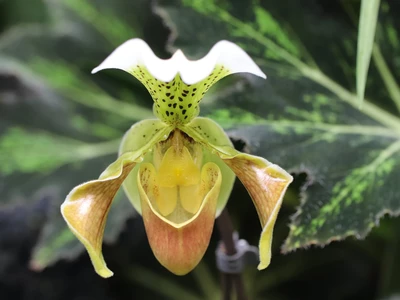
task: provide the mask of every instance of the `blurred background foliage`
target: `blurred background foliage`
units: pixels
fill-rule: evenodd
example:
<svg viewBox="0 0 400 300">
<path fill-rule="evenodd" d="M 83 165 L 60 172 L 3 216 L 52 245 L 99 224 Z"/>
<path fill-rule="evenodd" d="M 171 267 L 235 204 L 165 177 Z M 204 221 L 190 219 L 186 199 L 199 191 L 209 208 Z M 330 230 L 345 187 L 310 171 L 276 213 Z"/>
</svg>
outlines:
<svg viewBox="0 0 400 300">
<path fill-rule="evenodd" d="M 134 0 L 0 0 L 0 294 L 2 299 L 221 299 L 220 278 L 215 266 L 214 250 L 219 239 L 215 233 L 203 262 L 188 276 L 177 277 L 168 273 L 155 260 L 148 245 L 142 222 L 121 192 L 114 201 L 106 228 L 104 254 L 115 276 L 105 281 L 96 275 L 83 248 L 67 228 L 59 213 L 59 206 L 73 186 L 98 176 L 114 158 L 123 133 L 136 121 L 152 117 L 152 101 L 144 87 L 127 74 L 111 70 L 93 76 L 89 73 L 117 46 L 129 38 L 138 37 L 145 39 L 159 57 L 167 58 L 179 47 L 192 59 L 202 57 L 217 40 L 226 39 L 239 43 L 256 61 L 268 76 L 267 82 L 248 76 L 232 76 L 218 83 L 203 99 L 201 114 L 213 118 L 225 128 L 239 149 L 263 156 L 291 171 L 296 179 L 287 193 L 275 230 L 272 263 L 266 271 L 259 272 L 250 266 L 243 275 L 250 299 L 400 299 L 400 221 L 394 217 L 400 213 L 400 88 L 400 1 L 380 1 L 375 41 L 367 36 L 360 44 L 371 42 L 372 56 L 361 111 L 356 79 L 363 71 L 356 68 L 360 0 L 308 0 L 300 1 L 278 0 Z M 245 189 L 237 182 L 228 206 L 240 236 L 257 245 L 261 228 Z"/>
</svg>

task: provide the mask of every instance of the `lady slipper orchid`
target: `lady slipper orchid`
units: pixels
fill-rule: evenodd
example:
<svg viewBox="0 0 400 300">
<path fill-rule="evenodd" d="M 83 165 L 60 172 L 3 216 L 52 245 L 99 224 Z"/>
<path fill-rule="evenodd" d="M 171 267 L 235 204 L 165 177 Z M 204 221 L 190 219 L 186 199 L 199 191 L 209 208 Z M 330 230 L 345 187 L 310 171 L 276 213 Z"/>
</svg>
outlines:
<svg viewBox="0 0 400 300">
<path fill-rule="evenodd" d="M 124 136 L 120 146 L 118 159 L 105 169 L 99 178 L 77 186 L 70 192 L 61 207 L 62 214 L 69 227 L 86 248 L 97 273 L 104 278 L 114 275 L 106 266 L 102 253 L 102 241 L 107 215 L 114 197 L 121 185 L 135 208 L 142 216 L 150 245 L 155 256 L 164 267 L 178 275 L 185 275 L 198 264 L 207 249 L 215 220 L 224 208 L 233 186 L 235 175 L 239 178 L 249 192 L 257 211 L 262 227 L 260 242 L 260 270 L 269 266 L 271 254 L 272 231 L 285 192 L 292 179 L 291 175 L 281 168 L 260 157 L 239 152 L 233 148 L 231 141 L 220 126 L 210 119 L 199 117 L 199 103 L 208 89 L 219 80 L 232 73 L 245 72 L 266 78 L 264 74 L 248 55 L 238 46 L 228 41 L 220 41 L 201 60 L 189 61 L 179 49 L 169 60 L 159 59 L 144 41 L 134 38 L 121 45 L 92 72 L 114 68 L 123 70 L 133 75 L 147 88 L 154 101 L 154 112 L 158 119 L 147 119 L 133 125 Z"/>
</svg>

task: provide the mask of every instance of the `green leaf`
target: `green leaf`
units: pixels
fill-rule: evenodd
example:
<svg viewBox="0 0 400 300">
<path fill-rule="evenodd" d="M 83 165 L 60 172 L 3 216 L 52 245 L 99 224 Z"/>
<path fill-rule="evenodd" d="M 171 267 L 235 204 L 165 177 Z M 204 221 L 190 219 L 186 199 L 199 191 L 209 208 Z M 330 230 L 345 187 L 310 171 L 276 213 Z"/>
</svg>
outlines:
<svg viewBox="0 0 400 300">
<path fill-rule="evenodd" d="M 378 19 L 380 0 L 361 0 L 361 7 L 359 23 L 359 27 L 357 49 L 357 94 L 359 98 L 359 102 L 361 105 L 364 100 L 364 95 L 365 89 L 369 66 L 370 63 L 375 36 L 376 26 Z"/>
<path fill-rule="evenodd" d="M 81 43 L 86 46 L 100 49 L 104 47 L 111 46 L 115 47 L 126 40 L 135 36 L 141 35 L 141 25 L 138 21 L 141 19 L 131 18 L 126 11 L 135 10 L 140 10 L 144 11 L 144 5 L 140 6 L 142 0 L 131 3 L 119 0 L 111 2 L 95 0 L 95 1 L 82 0 L 61 1 L 47 0 L 45 2 L 48 8 L 49 14 L 56 26 L 56 31 L 67 33 L 79 38 Z M 113 24 L 113 26 L 107 26 L 107 24 Z"/>
<path fill-rule="evenodd" d="M 108 113 L 112 113 L 131 120 L 139 120 L 145 118 L 150 118 L 154 116 L 151 110 L 132 103 L 121 101 L 104 92 L 105 91 L 95 85 L 89 80 L 75 69 L 64 62 L 60 61 L 57 62 L 43 59 L 35 59 L 30 62 L 30 68 L 45 78 L 49 84 L 67 98 L 88 107 L 95 109 L 102 110 Z"/>
<path fill-rule="evenodd" d="M 110 153 L 115 153 L 118 146 L 119 141 L 104 145 L 89 145 L 82 142 L 61 137 L 42 132 L 30 133 L 26 132 L 21 128 L 15 127 L 9 129 L 1 136 L 0 143 L 0 174 L 7 175 L 18 172 L 23 173 L 47 173 L 65 164 L 86 159 L 109 154 Z"/>
<path fill-rule="evenodd" d="M 33 251 L 30 264 L 33 269 L 40 270 L 60 259 L 74 259 L 83 249 L 80 243 L 69 231 L 59 212 L 59 208 L 69 191 L 75 186 L 88 180 L 98 178 L 101 173 L 116 157 L 120 140 L 127 129 L 138 120 L 152 116 L 152 98 L 133 78 L 121 73 L 107 72 L 94 76 L 89 72 L 104 59 L 119 43 L 142 34 L 144 22 L 149 15 L 150 3 L 145 1 L 63 1 L 45 0 L 46 23 L 27 25 L 28 21 L 36 20 L 37 11 L 24 10 L 26 21 L 9 28 L 0 36 L 0 145 L 0 176 L 2 196 L 0 203 L 0 213 L 6 207 L 14 207 L 17 199 L 26 199 L 26 205 L 35 200 L 33 195 L 42 190 L 51 189 L 50 213 L 43 222 L 40 238 Z M 135 215 L 133 207 L 123 194 L 118 193 L 109 216 L 104 239 L 105 243 L 113 243 L 119 235 L 127 219 Z M 138 18 L 132 18 L 131 11 L 137 12 Z"/>
<path fill-rule="evenodd" d="M 17 126 L 9 129 L 0 137 L 0 174 L 5 175 L 9 175 L 17 172 L 22 173 L 48 173 L 66 164 L 83 161 L 116 153 L 120 143 L 120 139 L 104 142 L 91 144 L 54 135 L 44 132 L 27 132 Z"/>
<path fill-rule="evenodd" d="M 268 31 L 261 32 L 257 15 L 260 5 L 247 3 L 246 14 L 235 14 L 241 7 L 239 1 L 214 1 L 208 0 L 190 1 L 161 1 L 157 10 L 167 23 L 175 29 L 176 38 L 170 48 L 179 48 L 194 57 L 205 55 L 209 47 L 221 37 L 237 42 L 249 53 L 268 76 L 267 82 L 249 76 L 232 87 L 214 90 L 213 98 L 203 102 L 200 114 L 213 118 L 229 130 L 231 137 L 244 143 L 247 150 L 280 165 L 293 173 L 306 173 L 308 180 L 302 191 L 300 205 L 292 218 L 289 235 L 283 247 L 284 252 L 313 244 L 324 245 L 334 240 L 339 240 L 348 236 L 365 237 L 384 214 L 400 215 L 400 193 L 397 186 L 400 173 L 400 117 L 383 109 L 393 104 L 377 72 L 371 72 L 371 95 L 380 101 L 364 101 L 362 112 L 358 109 L 359 99 L 352 88 L 348 89 L 344 80 L 345 65 L 356 59 L 354 51 L 346 51 L 356 44 L 356 28 L 351 27 L 348 22 L 339 23 L 331 19 L 321 18 L 316 12 L 320 7 L 309 9 L 291 1 L 291 9 L 287 10 L 287 2 L 276 0 L 262 3 L 262 9 L 269 14 L 258 13 L 258 18 L 267 18 L 264 22 L 270 22 L 270 18 L 277 20 L 274 26 L 280 26 L 279 32 L 287 32 L 289 40 L 301 40 L 298 55 Z M 384 103 L 382 108 L 374 103 Z M 230 7 L 225 10 L 219 6 Z M 386 61 L 393 56 L 386 56 Z M 337 64 L 341 60 L 343 65 Z"/>
<path fill-rule="evenodd" d="M 293 41 L 283 29 L 281 24 L 278 23 L 269 12 L 260 6 L 255 6 L 254 11 L 256 18 L 256 22 L 259 28 L 259 31 L 264 34 L 269 36 L 275 40 L 281 46 L 294 55 L 298 57 L 300 56 L 300 51 Z"/>
</svg>

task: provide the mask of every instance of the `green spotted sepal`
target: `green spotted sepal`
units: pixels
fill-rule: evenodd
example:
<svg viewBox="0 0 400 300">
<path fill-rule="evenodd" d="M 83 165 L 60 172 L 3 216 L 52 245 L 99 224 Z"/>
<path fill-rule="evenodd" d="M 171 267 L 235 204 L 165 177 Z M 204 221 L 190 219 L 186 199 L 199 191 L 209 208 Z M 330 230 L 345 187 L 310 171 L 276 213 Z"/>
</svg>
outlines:
<svg viewBox="0 0 400 300">
<path fill-rule="evenodd" d="M 212 85 L 229 74 L 245 72 L 254 74 L 263 78 L 267 77 L 247 54 L 247 53 L 235 44 L 228 41 L 219 41 L 202 59 L 195 61 L 188 60 L 180 49 L 169 59 L 165 60 L 158 58 L 144 41 L 140 39 L 131 39 L 120 46 L 96 68 L 91 73 L 95 73 L 101 70 L 110 68 L 121 69 L 133 75 L 147 88 L 154 101 L 154 113 L 162 121 L 169 124 L 187 124 L 199 114 L 199 104 L 204 95 Z"/>
</svg>

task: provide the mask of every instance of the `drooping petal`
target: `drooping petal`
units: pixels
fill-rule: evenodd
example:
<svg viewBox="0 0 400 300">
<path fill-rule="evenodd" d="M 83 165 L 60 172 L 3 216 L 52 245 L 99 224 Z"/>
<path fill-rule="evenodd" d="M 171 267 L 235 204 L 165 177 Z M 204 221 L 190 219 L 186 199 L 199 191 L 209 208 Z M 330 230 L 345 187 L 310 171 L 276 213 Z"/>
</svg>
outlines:
<svg viewBox="0 0 400 300">
<path fill-rule="evenodd" d="M 283 169 L 276 165 L 271 163 L 263 158 L 241 153 L 231 158 L 225 158 L 224 161 L 234 171 L 236 175 L 241 181 L 249 193 L 255 206 L 263 229 L 259 243 L 260 259 L 259 270 L 264 269 L 270 264 L 271 256 L 272 235 L 274 226 L 286 189 L 293 180 L 292 176 Z"/>
<path fill-rule="evenodd" d="M 126 135 L 125 142 L 130 151 L 122 149 L 120 157 L 105 170 L 100 176 L 98 180 L 93 180 L 75 187 L 68 195 L 61 207 L 61 213 L 72 231 L 85 246 L 89 254 L 96 272 L 103 277 L 110 277 L 113 273 L 107 268 L 101 251 L 103 236 L 107 215 L 115 195 L 123 182 L 138 162 L 142 162 L 145 155 L 157 142 L 163 139 L 165 135 L 169 133 L 171 129 L 165 124 L 161 125 L 158 120 L 145 120 L 134 125 L 127 133 L 128 137 L 131 133 L 134 137 L 128 140 Z M 149 128 L 158 130 L 149 132 Z M 129 144 L 133 142 L 135 146 Z"/>
<path fill-rule="evenodd" d="M 265 78 L 266 76 L 248 55 L 234 43 L 227 41 L 221 41 L 214 45 L 207 55 L 198 61 L 189 61 L 179 49 L 170 59 L 165 60 L 158 58 L 144 41 L 139 39 L 131 39 L 120 46 L 103 62 L 91 72 L 93 73 L 106 69 L 114 68 L 123 70 L 131 74 L 144 84 L 155 101 L 154 112 L 163 121 L 170 124 L 185 124 L 198 115 L 199 111 L 198 105 L 206 91 L 217 81 L 230 74 L 242 72 L 250 73 Z"/>
<path fill-rule="evenodd" d="M 236 150 L 224 140 L 225 134 L 223 130 L 218 124 L 211 120 L 206 118 L 197 118 L 181 129 L 197 142 L 207 145 L 216 154 L 227 164 L 241 181 L 249 193 L 256 208 L 263 229 L 262 232 L 259 245 L 260 251 L 260 260 L 259 269 L 264 269 L 269 265 L 271 258 L 271 248 L 273 228 L 285 193 L 287 188 L 293 179 L 291 175 L 278 166 L 260 157 L 242 153 Z"/>
<path fill-rule="evenodd" d="M 156 198 L 159 192 L 156 179 L 156 171 L 153 165 L 149 163 L 141 164 L 138 179 L 138 184 L 141 200 L 143 218 L 149 242 L 155 256 L 163 266 L 175 274 L 180 275 L 188 274 L 199 262 L 203 256 L 208 246 L 214 223 L 217 201 L 221 183 L 221 174 L 217 165 L 213 163 L 208 163 L 203 166 L 201 174 L 201 183 L 199 189 L 192 191 L 193 194 L 197 193 L 204 199 L 199 209 L 191 218 L 184 222 L 180 223 L 173 222 L 159 213 L 151 199 Z"/>
<path fill-rule="evenodd" d="M 96 271 L 99 275 L 106 278 L 114 275 L 106 266 L 101 250 L 104 230 L 108 213 L 112 202 L 120 186 L 136 163 L 139 157 L 128 154 L 122 156 L 105 170 L 98 180 L 89 181 L 74 188 L 68 195 L 61 207 L 61 212 L 64 218 L 71 230 L 83 244 L 86 248 Z"/>
</svg>

